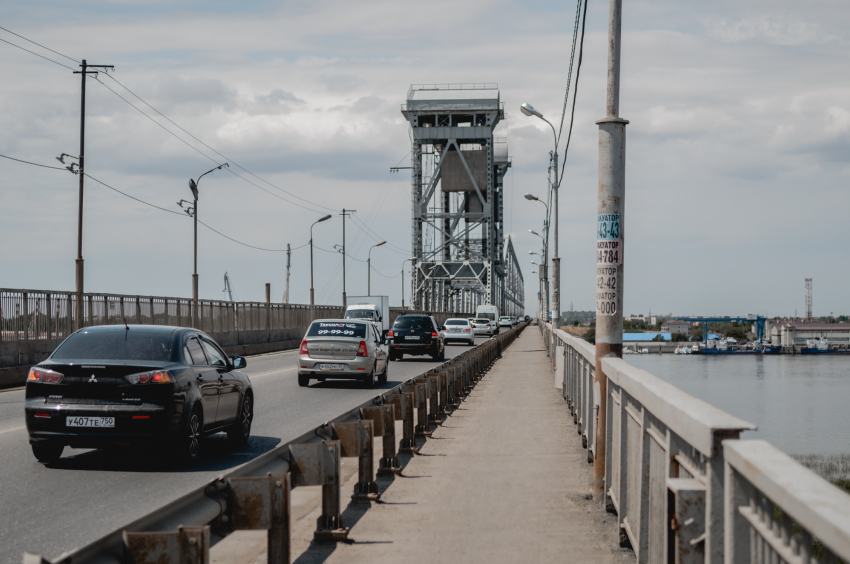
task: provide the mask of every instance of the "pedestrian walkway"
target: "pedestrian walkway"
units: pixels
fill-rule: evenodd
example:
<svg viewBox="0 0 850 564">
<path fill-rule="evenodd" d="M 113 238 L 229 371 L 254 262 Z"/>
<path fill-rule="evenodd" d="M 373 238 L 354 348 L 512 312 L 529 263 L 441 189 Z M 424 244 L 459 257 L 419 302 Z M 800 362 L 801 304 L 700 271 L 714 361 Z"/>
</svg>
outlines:
<svg viewBox="0 0 850 564">
<path fill-rule="evenodd" d="M 460 562 L 514 563 L 519 562 L 626 562 L 634 559 L 632 551 L 618 548 L 616 518 L 588 499 L 592 478 L 592 468 L 565 403 L 554 389 L 552 371 L 537 327 L 527 327 L 457 410 L 423 445 L 420 456 L 402 457 L 403 475 L 377 479 L 383 495 L 380 503 L 349 505 L 342 515 L 350 528 L 349 543 L 321 544 L 311 542 L 319 509 L 293 525 L 292 558 L 297 563 L 334 563 L 419 562 L 431 564 L 448 558 Z M 343 493 L 350 492 L 356 476 L 343 486 Z M 266 562 L 264 553 L 256 562 Z"/>
</svg>

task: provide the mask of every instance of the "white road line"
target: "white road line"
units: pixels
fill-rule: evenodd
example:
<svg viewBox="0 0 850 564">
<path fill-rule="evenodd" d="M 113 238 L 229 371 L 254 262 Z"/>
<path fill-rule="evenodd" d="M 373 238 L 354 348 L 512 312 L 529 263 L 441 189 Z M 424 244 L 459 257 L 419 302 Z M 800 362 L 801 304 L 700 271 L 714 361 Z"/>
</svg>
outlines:
<svg viewBox="0 0 850 564">
<path fill-rule="evenodd" d="M 19 430 L 27 428 L 24 426 L 20 426 L 22 427 L 17 427 L 0 431 L 0 434 Z"/>
<path fill-rule="evenodd" d="M 297 367 L 286 368 L 257 374 L 253 374 L 247 373 L 247 376 L 251 379 L 259 378 L 270 375 L 277 374 L 297 369 Z"/>
</svg>

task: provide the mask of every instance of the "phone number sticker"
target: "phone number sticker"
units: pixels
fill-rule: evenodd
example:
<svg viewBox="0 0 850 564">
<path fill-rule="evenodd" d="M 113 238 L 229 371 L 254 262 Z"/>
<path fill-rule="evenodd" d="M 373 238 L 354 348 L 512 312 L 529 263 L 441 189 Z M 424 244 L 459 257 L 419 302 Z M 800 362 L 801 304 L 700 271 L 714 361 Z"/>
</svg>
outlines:
<svg viewBox="0 0 850 564">
<path fill-rule="evenodd" d="M 601 266 L 606 265 L 622 265 L 622 240 L 617 239 L 615 240 L 597 240 L 597 265 Z"/>
<path fill-rule="evenodd" d="M 597 239 L 604 240 L 621 239 L 621 230 L 620 215 L 616 213 L 614 214 L 598 214 Z"/>
<path fill-rule="evenodd" d="M 617 266 L 597 266 L 597 280 L 596 299 L 597 315 L 615 315 L 617 312 L 617 306 L 619 294 L 619 287 L 617 283 Z"/>
</svg>

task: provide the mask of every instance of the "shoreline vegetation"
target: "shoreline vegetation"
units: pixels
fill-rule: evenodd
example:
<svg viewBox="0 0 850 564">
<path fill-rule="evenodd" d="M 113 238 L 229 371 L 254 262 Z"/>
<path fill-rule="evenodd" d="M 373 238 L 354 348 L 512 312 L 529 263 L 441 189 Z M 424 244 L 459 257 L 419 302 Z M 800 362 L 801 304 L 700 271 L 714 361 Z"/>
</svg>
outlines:
<svg viewBox="0 0 850 564">
<path fill-rule="evenodd" d="M 837 486 L 849 494 L 850 494 L 850 454 L 832 454 L 828 455 L 814 454 L 796 454 L 791 456 L 798 462 L 831 483 Z"/>
</svg>

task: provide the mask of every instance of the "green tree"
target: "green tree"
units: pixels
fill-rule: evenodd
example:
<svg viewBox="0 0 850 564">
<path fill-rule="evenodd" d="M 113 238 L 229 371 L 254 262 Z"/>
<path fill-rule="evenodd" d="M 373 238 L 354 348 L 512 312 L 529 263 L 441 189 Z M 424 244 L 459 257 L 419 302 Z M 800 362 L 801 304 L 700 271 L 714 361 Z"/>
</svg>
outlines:
<svg viewBox="0 0 850 564">
<path fill-rule="evenodd" d="M 671 336 L 671 341 L 674 342 L 680 342 L 687 341 L 688 337 L 683 333 L 673 333 Z"/>
<path fill-rule="evenodd" d="M 658 334 L 651 340 L 654 342 L 664 342 L 665 340 L 663 335 L 662 334 Z"/>
<path fill-rule="evenodd" d="M 586 331 L 582 336 L 583 339 L 592 344 L 595 344 L 595 327 L 592 327 Z"/>
</svg>

